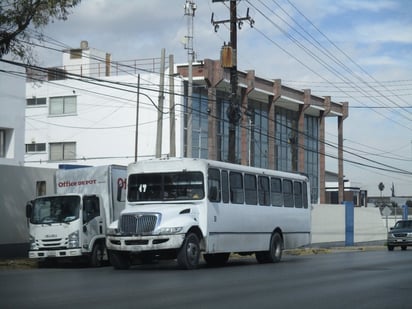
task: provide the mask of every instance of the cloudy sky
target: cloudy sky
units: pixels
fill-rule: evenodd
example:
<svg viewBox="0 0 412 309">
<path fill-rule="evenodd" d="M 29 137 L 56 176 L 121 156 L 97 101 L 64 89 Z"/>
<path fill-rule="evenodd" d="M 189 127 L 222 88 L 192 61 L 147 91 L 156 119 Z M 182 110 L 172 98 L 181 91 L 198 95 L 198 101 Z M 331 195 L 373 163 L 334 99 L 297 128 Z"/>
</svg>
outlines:
<svg viewBox="0 0 412 309">
<path fill-rule="evenodd" d="M 255 23 L 252 29 L 246 21 L 238 34 L 238 69 L 243 70 L 254 69 L 257 76 L 271 79 L 280 78 L 283 84 L 299 89 L 311 88 L 313 94 L 320 96 L 331 96 L 334 102 L 349 102 L 349 116 L 344 122 L 344 140 L 345 154 L 344 175 L 355 185 L 368 190 L 370 195 L 379 195 L 378 184 L 382 181 L 385 186 L 384 195 L 390 195 L 393 182 L 396 195 L 412 195 L 412 14 L 412 1 L 406 0 L 240 0 L 238 4 L 238 17 L 246 16 L 247 8 Z M 188 17 L 184 15 L 185 0 L 85 0 L 73 10 L 67 22 L 54 22 L 45 29 L 47 46 L 58 49 L 79 47 L 82 40 L 87 40 L 90 46 L 110 53 L 115 61 L 160 57 L 161 49 L 165 48 L 167 54 L 173 54 L 177 63 L 187 62 L 187 54 L 183 42 L 188 30 Z M 213 12 L 215 20 L 229 19 L 229 2 L 214 3 L 210 0 L 192 0 L 196 5 L 194 21 L 194 49 L 199 60 L 207 58 L 218 59 L 221 46 L 229 40 L 229 25 L 222 25 L 216 33 L 210 21 Z M 61 66 L 61 52 L 40 48 L 36 51 L 40 64 L 47 66 Z M 337 118 L 331 118 L 327 124 L 326 142 L 333 144 L 337 142 Z M 337 161 L 330 158 L 327 162 L 327 170 L 337 172 Z M 330 146 L 327 152 L 332 155 L 336 155 L 336 149 Z"/>
</svg>

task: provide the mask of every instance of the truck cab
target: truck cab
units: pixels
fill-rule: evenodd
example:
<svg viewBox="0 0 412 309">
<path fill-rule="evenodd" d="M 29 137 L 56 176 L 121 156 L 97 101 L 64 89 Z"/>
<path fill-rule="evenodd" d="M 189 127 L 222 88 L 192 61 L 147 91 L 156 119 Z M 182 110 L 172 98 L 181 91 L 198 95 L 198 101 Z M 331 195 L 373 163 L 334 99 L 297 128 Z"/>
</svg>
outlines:
<svg viewBox="0 0 412 309">
<path fill-rule="evenodd" d="M 105 248 L 105 213 L 102 198 L 97 195 L 67 194 L 65 195 L 55 195 L 38 197 L 27 204 L 26 209 L 26 216 L 28 220 L 30 233 L 29 237 L 30 243 L 29 258 L 37 258 L 50 259 L 55 257 L 74 258 L 82 256 L 88 257 L 90 266 L 100 266 L 107 258 L 107 254 Z"/>
</svg>

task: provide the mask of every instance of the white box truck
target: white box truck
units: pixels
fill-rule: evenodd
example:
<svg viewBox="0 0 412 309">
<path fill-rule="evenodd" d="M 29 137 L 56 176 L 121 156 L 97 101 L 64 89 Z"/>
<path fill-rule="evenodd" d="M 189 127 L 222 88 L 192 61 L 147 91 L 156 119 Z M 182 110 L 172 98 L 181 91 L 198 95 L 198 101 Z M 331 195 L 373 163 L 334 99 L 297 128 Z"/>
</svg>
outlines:
<svg viewBox="0 0 412 309">
<path fill-rule="evenodd" d="M 29 258 L 43 259 L 49 262 L 64 258 L 72 258 L 87 257 L 89 265 L 95 267 L 100 266 L 108 260 L 105 239 L 106 230 L 110 223 L 118 219 L 119 215 L 125 204 L 126 180 L 126 167 L 115 165 L 88 167 L 72 169 L 60 169 L 56 171 L 56 195 L 40 196 L 29 202 L 26 207 L 26 215 L 28 219 L 30 244 Z"/>
</svg>

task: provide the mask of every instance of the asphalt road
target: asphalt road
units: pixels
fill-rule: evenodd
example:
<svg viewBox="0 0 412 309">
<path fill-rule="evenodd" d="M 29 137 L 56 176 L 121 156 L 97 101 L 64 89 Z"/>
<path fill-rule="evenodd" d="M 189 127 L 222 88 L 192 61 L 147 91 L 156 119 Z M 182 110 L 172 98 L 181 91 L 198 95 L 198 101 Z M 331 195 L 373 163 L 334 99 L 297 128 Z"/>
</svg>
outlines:
<svg viewBox="0 0 412 309">
<path fill-rule="evenodd" d="M 301 256 L 285 255 L 281 263 L 259 265 L 253 258 L 231 259 L 226 267 L 218 268 L 209 268 L 204 265 L 198 270 L 190 271 L 178 270 L 175 263 L 167 262 L 152 265 L 136 266 L 126 271 L 115 271 L 112 267 L 94 268 L 69 267 L 30 269 L 12 269 L 0 270 L 0 308 L 179 308 L 328 308 L 390 308 L 395 309 L 412 308 L 412 249 L 405 251 L 396 250 L 392 253 L 385 250 L 371 251 L 359 251 L 306 255 Z"/>
</svg>

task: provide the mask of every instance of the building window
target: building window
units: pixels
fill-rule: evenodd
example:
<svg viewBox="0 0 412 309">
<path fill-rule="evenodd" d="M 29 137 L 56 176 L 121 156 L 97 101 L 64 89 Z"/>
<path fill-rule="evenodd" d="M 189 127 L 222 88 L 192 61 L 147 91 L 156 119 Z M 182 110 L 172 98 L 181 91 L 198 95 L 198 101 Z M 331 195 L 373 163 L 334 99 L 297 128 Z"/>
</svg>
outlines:
<svg viewBox="0 0 412 309">
<path fill-rule="evenodd" d="M 0 158 L 5 158 L 6 154 L 6 130 L 2 129 L 0 129 Z"/>
<path fill-rule="evenodd" d="M 26 144 L 26 153 L 39 152 L 45 152 L 46 150 L 46 143 L 29 143 L 31 144 Z"/>
<path fill-rule="evenodd" d="M 27 99 L 27 106 L 33 106 L 42 105 L 46 105 L 46 98 L 42 98 L 32 97 L 34 98 Z"/>
<path fill-rule="evenodd" d="M 46 181 L 37 181 L 36 184 L 36 196 L 41 196 L 46 195 Z"/>
<path fill-rule="evenodd" d="M 49 114 L 52 115 L 76 114 L 77 104 L 77 100 L 76 96 L 67 96 L 65 97 L 51 97 L 50 99 Z"/>
<path fill-rule="evenodd" d="M 49 144 L 50 148 L 50 160 L 52 161 L 73 160 L 76 158 L 76 143 L 74 142 L 67 142 L 63 143 L 51 143 Z"/>
<path fill-rule="evenodd" d="M 70 59 L 81 59 L 82 57 L 82 49 L 71 49 L 70 52 Z"/>
</svg>

